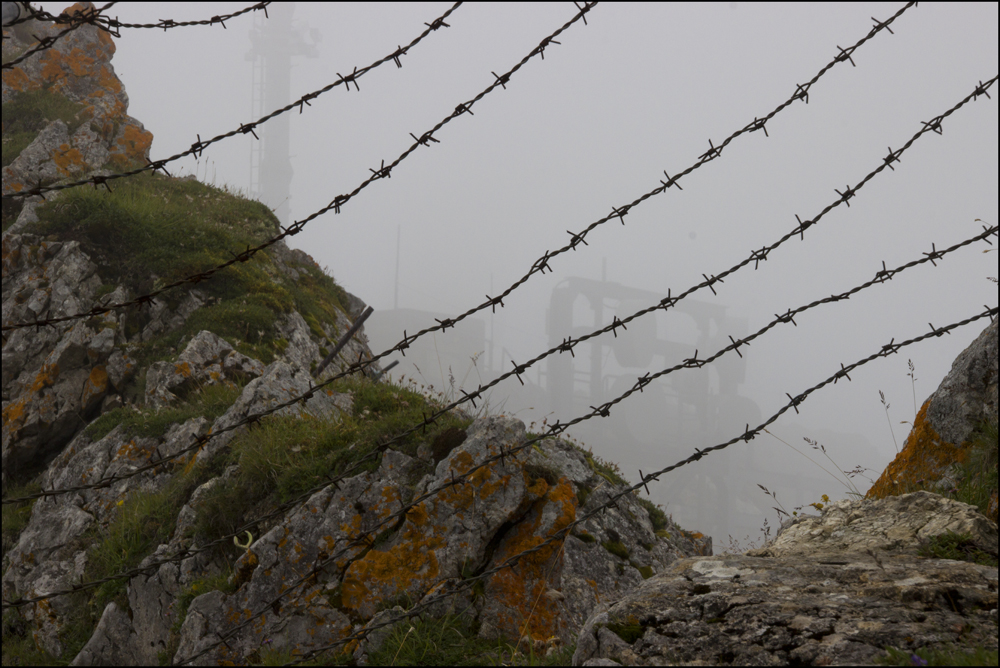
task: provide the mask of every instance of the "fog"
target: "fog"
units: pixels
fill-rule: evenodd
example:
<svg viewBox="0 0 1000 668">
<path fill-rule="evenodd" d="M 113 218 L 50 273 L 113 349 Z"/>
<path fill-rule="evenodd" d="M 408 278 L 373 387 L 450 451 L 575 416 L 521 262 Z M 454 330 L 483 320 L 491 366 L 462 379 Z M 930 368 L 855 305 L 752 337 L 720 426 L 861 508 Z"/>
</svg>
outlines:
<svg viewBox="0 0 1000 668">
<path fill-rule="evenodd" d="M 614 4 L 598 5 L 494 91 L 435 133 L 434 138 L 342 206 L 311 221 L 289 244 L 307 251 L 346 288 L 376 309 L 366 328 L 376 354 L 438 318 L 453 317 L 506 290 L 543 257 L 595 222 L 699 161 L 706 151 L 786 101 L 838 54 L 903 5 Z M 492 311 L 484 309 L 457 328 L 423 338 L 392 372 L 455 397 L 556 345 L 684 291 L 726 270 L 824 211 L 924 126 L 997 74 L 998 18 L 995 4 L 920 4 L 836 65 L 760 131 L 747 133 L 668 189 L 591 231 L 576 249 L 548 260 L 552 271 L 534 275 Z M 997 221 L 998 121 L 996 87 L 922 136 L 892 165 L 798 237 L 692 297 L 562 354 L 553 355 L 490 391 L 487 408 L 534 424 L 565 422 L 621 395 L 639 376 L 679 364 L 697 349 L 700 360 L 801 305 L 852 289 L 875 275 L 972 237 Z M 706 368 L 675 372 L 569 433 L 632 480 L 742 433 L 773 415 L 793 397 L 888 343 L 918 336 L 996 306 L 997 256 L 981 241 L 840 301 L 808 310 Z M 476 96 L 578 12 L 574 5 L 463 5 L 408 53 L 367 73 L 349 88 L 341 85 L 255 131 L 213 144 L 201 156 L 170 163 L 170 172 L 250 194 L 270 185 L 264 199 L 288 225 L 326 206 L 390 163 L 456 108 Z M 873 361 L 817 392 L 748 443 L 740 442 L 650 483 L 651 496 L 685 528 L 712 534 L 716 550 L 778 522 L 770 489 L 788 512 L 825 494 L 838 500 L 854 490 L 838 470 L 866 467 L 873 481 L 901 447 L 916 411 L 988 319 Z M 130 113 L 154 134 L 152 160 L 167 157 L 331 83 L 411 43 L 449 4 L 285 4 L 269 6 L 270 23 L 291 22 L 291 77 L 272 78 L 255 104 L 254 55 L 268 48 L 262 11 L 215 26 L 123 31 L 113 63 L 130 96 Z M 122 4 L 112 10 L 122 22 L 191 21 L 236 11 L 240 4 Z M 291 173 L 252 167 L 253 148 L 281 151 L 286 122 Z M 280 178 L 290 178 L 289 197 L 272 201 Z M 871 481 L 858 475 L 850 481 L 863 494 Z M 822 442 L 830 459 L 802 439 Z"/>
</svg>

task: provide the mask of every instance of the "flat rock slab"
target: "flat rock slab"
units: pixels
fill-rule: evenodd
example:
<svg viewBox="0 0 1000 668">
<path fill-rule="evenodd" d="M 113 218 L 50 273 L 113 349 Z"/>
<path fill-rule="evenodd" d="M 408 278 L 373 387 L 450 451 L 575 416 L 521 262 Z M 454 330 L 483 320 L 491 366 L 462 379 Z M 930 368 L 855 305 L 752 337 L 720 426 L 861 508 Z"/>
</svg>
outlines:
<svg viewBox="0 0 1000 668">
<path fill-rule="evenodd" d="M 870 663 L 890 646 L 905 651 L 951 643 L 961 647 L 980 646 L 997 651 L 997 567 L 920 556 L 920 548 L 938 536 L 965 532 L 977 547 L 996 556 L 997 527 L 970 506 L 925 491 L 876 501 L 843 501 L 826 507 L 821 517 L 809 517 L 785 525 L 772 545 L 745 554 L 681 559 L 609 607 L 590 616 L 579 635 L 573 665 L 608 665 L 607 660 L 626 665 L 829 665 Z"/>
</svg>

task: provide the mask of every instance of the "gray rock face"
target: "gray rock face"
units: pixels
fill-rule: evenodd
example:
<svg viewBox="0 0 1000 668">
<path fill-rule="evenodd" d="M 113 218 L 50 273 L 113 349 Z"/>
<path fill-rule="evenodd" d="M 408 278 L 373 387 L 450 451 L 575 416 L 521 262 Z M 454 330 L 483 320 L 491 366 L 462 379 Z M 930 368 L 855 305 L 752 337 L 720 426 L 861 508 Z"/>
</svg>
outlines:
<svg viewBox="0 0 1000 668">
<path fill-rule="evenodd" d="M 936 492 L 957 486 L 963 475 L 961 464 L 967 456 L 970 448 L 969 441 L 982 422 L 997 420 L 998 356 L 998 322 L 992 322 L 955 360 L 950 371 L 935 391 L 924 403 L 913 423 L 913 427 L 901 451 L 867 492 L 867 498 L 879 498 L 911 489 L 922 483 L 932 483 Z M 995 476 L 992 482 L 992 500 L 986 512 L 990 520 L 997 521 L 997 489 Z"/>
<path fill-rule="evenodd" d="M 993 321 L 972 344 L 956 358 L 949 373 L 928 400 L 929 404 L 927 418 L 934 429 L 946 442 L 960 444 L 969 439 L 972 430 L 976 423 L 989 417 L 996 418 L 998 407 L 998 321 Z"/>
<path fill-rule="evenodd" d="M 383 457 L 379 468 L 322 490 L 253 543 L 235 565 L 237 591 L 230 595 L 214 592 L 194 599 L 183 626 L 175 661 L 182 662 L 217 642 L 215 634 L 233 628 L 241 610 L 265 608 L 287 583 L 296 582 L 310 565 L 333 556 L 350 540 L 425 491 L 444 487 L 444 491 L 412 508 L 401 522 L 392 523 L 376 548 L 352 547 L 323 569 L 322 575 L 282 602 L 280 615 L 269 615 L 197 661 L 244 661 L 268 639 L 275 648 L 307 648 L 326 644 L 359 627 L 357 622 L 383 618 L 394 602 L 403 599 L 418 603 L 472 574 L 489 569 L 575 519 L 579 507 L 577 490 L 596 488 L 584 508 L 617 489 L 589 467 L 582 452 L 561 441 L 545 441 L 527 456 L 482 468 L 471 485 L 448 488 L 451 478 L 524 439 L 524 424 L 512 418 L 496 417 L 474 421 L 464 440 L 436 464 L 390 450 Z M 482 593 L 442 603 L 438 614 L 457 608 L 478 620 L 482 637 L 559 636 L 569 643 L 597 603 L 619 597 L 643 581 L 639 568 L 660 572 L 680 556 L 711 551 L 706 539 L 696 541 L 671 525 L 672 537 L 655 536 L 647 511 L 630 496 L 588 524 L 588 542 L 574 535 L 522 562 L 516 572 L 505 569 L 488 580 Z M 365 662 L 384 634 L 376 634 L 354 651 L 359 661 Z M 617 540 L 626 556 L 614 555 L 601 541 Z"/>
<path fill-rule="evenodd" d="M 244 379 L 259 377 L 264 369 L 263 364 L 234 350 L 230 344 L 212 333 L 204 330 L 193 337 L 175 362 L 155 362 L 146 371 L 146 405 L 157 410 L 178 400 L 175 393 L 189 391 L 197 387 L 219 383 L 225 378 Z"/>
<path fill-rule="evenodd" d="M 888 645 L 908 651 L 949 642 L 997 649 L 997 567 L 919 556 L 919 547 L 951 530 L 970 533 L 974 544 L 996 556 L 997 528 L 972 507 L 924 491 L 877 501 L 844 501 L 827 506 L 820 518 L 806 518 L 786 527 L 771 546 L 742 555 L 680 559 L 662 574 L 648 580 L 609 607 L 590 616 L 580 634 L 573 665 L 661 665 L 665 664 L 802 665 L 870 664 Z"/>
</svg>

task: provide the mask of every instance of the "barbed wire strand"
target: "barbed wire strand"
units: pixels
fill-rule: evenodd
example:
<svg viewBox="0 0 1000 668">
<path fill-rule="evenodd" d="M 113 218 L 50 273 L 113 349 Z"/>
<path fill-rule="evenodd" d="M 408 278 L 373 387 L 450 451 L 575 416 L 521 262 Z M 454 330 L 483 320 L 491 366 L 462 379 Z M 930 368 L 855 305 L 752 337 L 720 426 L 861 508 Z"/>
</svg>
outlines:
<svg viewBox="0 0 1000 668">
<path fill-rule="evenodd" d="M 105 30 L 98 22 L 102 18 L 101 13 L 118 2 L 109 2 L 99 9 L 92 6 L 81 10 L 70 16 L 68 21 L 56 21 L 60 23 L 70 23 L 69 27 L 54 35 L 42 37 L 32 35 L 38 42 L 38 46 L 30 49 L 16 58 L 0 66 L 2 70 L 12 69 L 22 62 L 38 53 L 51 48 L 61 39 L 84 25 L 95 25 Z M 4 31 L 11 29 L 15 25 L 35 18 L 35 14 L 49 14 L 45 12 L 39 12 L 30 7 L 29 3 L 23 3 L 22 6 L 27 6 L 30 12 L 36 13 L 24 18 L 16 20 L 9 25 L 2 26 Z M 5 34 L 2 39 L 10 39 Z M 120 36 L 113 32 L 114 36 Z"/>
<path fill-rule="evenodd" d="M 884 261 L 882 270 L 877 271 L 874 278 L 847 291 L 814 301 L 781 314 L 775 314 L 775 319 L 756 332 L 737 341 L 730 337 L 731 345 L 702 360 L 688 360 L 657 373 L 639 378 L 631 390 L 603 407 L 594 408 L 591 414 L 561 428 L 560 433 L 576 422 L 599 416 L 606 417 L 610 406 L 621 401 L 657 378 L 679 370 L 708 364 L 730 351 L 734 351 L 742 358 L 739 347 L 750 343 L 779 324 L 793 322 L 794 316 L 823 304 L 845 300 L 864 289 L 886 282 L 907 269 L 929 262 L 936 267 L 936 261 L 962 248 L 978 241 L 989 241 L 989 236 L 997 236 L 1000 229 L 995 224 L 981 233 L 940 251 L 932 243 L 932 253 L 922 253 L 924 257 L 908 262 L 893 269 L 886 269 Z M 127 578 L 146 573 L 162 565 L 186 559 L 210 549 L 221 543 L 243 535 L 245 531 L 256 528 L 266 520 L 276 517 L 332 484 L 337 485 L 383 451 L 381 447 L 357 461 L 345 471 L 332 478 L 328 478 L 267 514 L 243 525 L 238 529 L 195 550 L 184 548 L 174 556 L 94 581 L 82 582 L 68 589 L 32 598 L 23 598 L 4 604 L 4 608 L 21 606 L 95 587 L 109 581 Z M 333 556 L 338 558 L 355 544 L 365 542 L 379 533 L 389 521 L 402 518 L 412 508 L 443 489 L 451 488 L 459 481 L 471 478 L 476 471 L 532 445 L 528 444 L 490 458 L 439 488 L 413 500 L 399 511 L 388 516 L 381 522 L 352 538 L 352 545 Z M 25 497 L 9 501 L 13 503 L 37 497 Z M 552 432 L 543 438 L 554 437 Z"/>
<path fill-rule="evenodd" d="M 613 218 L 619 218 L 624 225 L 624 217 L 630 209 L 656 194 L 664 192 L 672 185 L 681 186 L 675 181 L 722 154 L 721 150 L 740 135 L 762 129 L 767 134 L 764 124 L 797 99 L 808 99 L 808 89 L 838 62 L 849 60 L 854 51 L 883 29 L 891 31 L 889 26 L 911 6 L 916 3 L 910 2 L 883 23 L 878 20 L 867 36 L 829 62 L 805 85 L 797 85 L 796 93 L 761 119 L 755 117 L 755 121 L 729 136 L 722 144 L 700 157 L 698 161 L 672 178 L 665 173 L 669 182 L 661 182 L 661 186 L 645 194 L 628 205 L 613 208 L 614 212 L 597 221 L 578 234 L 571 233 L 572 243 L 555 251 L 548 251 L 534 263 L 528 273 L 495 298 L 487 297 L 487 301 L 455 318 L 440 321 L 440 325 L 419 331 L 410 342 L 430 332 L 443 331 L 449 326 L 489 307 L 495 312 L 496 305 L 504 306 L 503 299 L 527 281 L 533 275 L 549 269 L 548 260 L 575 248 L 591 230 Z M 97 307 L 83 313 L 4 326 L 3 331 L 27 327 L 36 327 L 103 314 L 111 310 L 151 303 L 152 299 L 166 291 L 187 284 L 195 284 L 208 278 L 217 271 L 237 262 L 247 261 L 258 252 L 280 240 L 298 233 L 304 224 L 332 208 L 339 214 L 339 207 L 359 192 L 384 169 L 384 162 L 382 169 L 365 182 L 349 195 L 338 196 L 331 204 L 301 221 L 295 223 L 280 235 L 258 246 L 233 255 L 232 259 L 210 271 L 198 273 L 165 286 L 159 290 L 121 303 Z M 431 141 L 438 142 L 431 135 L 456 115 L 454 114 L 419 138 L 413 146 L 389 166 L 390 170 L 416 148 L 417 144 L 428 145 Z M 541 43 L 539 47 L 543 56 L 544 46 L 552 42 L 561 30 Z M 456 114 L 469 110 L 470 102 L 456 106 Z M 497 78 L 499 83 L 505 83 L 517 67 L 506 74 Z M 484 93 L 472 101 L 478 101 Z"/>
<path fill-rule="evenodd" d="M 392 61 L 401 69 L 400 58 L 429 34 L 443 27 L 451 27 L 443 20 L 451 15 L 462 3 L 457 1 L 449 10 L 431 23 L 424 23 L 428 27 L 415 39 L 405 47 L 400 47 L 386 56 L 361 69 L 355 67 L 350 75 L 338 75 L 338 79 L 329 85 L 304 95 L 297 100 L 262 117 L 252 123 L 242 124 L 238 128 L 203 141 L 198 134 L 198 140 L 190 148 L 167 158 L 155 161 L 148 161 L 146 166 L 113 174 L 95 175 L 83 180 L 47 186 L 38 185 L 34 188 L 2 195 L 2 199 L 19 199 L 35 196 L 43 196 L 46 192 L 63 190 L 84 185 L 102 185 L 110 191 L 108 183 L 117 179 L 126 178 L 147 172 L 162 170 L 167 173 L 165 165 L 189 155 L 200 157 L 204 149 L 213 144 L 238 134 L 250 134 L 259 139 L 254 131 L 258 126 L 297 107 L 302 114 L 305 106 L 312 106 L 310 101 L 340 85 L 346 85 L 349 91 L 352 82 L 359 91 L 357 79 L 387 62 Z"/>
<path fill-rule="evenodd" d="M 467 402 L 475 403 L 482 393 L 513 375 L 519 377 L 529 367 L 552 354 L 568 352 L 573 356 L 573 347 L 582 341 L 602 333 L 615 330 L 617 326 L 659 308 L 666 310 L 688 296 L 707 287 L 714 292 L 714 285 L 753 262 L 756 270 L 761 260 L 766 260 L 769 253 L 796 235 L 804 241 L 804 231 L 815 224 L 827 213 L 852 197 L 869 181 L 892 164 L 922 136 L 928 132 L 941 133 L 941 121 L 980 95 L 988 95 L 988 89 L 998 80 L 996 76 L 985 84 L 980 83 L 975 90 L 947 111 L 928 122 L 922 122 L 923 127 L 910 138 L 899 150 L 890 152 L 880 165 L 862 179 L 854 188 L 848 187 L 842 192 L 835 190 L 840 197 L 825 207 L 813 220 L 803 221 L 796 215 L 799 224 L 774 243 L 754 251 L 744 260 L 716 275 L 703 274 L 706 280 L 673 297 L 668 289 L 668 296 L 658 303 L 622 320 L 618 320 L 594 333 L 578 339 L 567 338 L 558 346 L 552 348 L 524 364 L 513 363 L 514 369 L 479 387 L 472 393 L 462 392 L 463 396 L 448 404 L 410 429 L 384 444 L 384 448 L 420 430 L 424 431 L 443 415 Z M 417 336 L 434 328 L 429 328 L 411 337 L 406 337 L 395 346 L 365 361 L 360 361 L 315 386 L 310 382 L 310 389 L 304 394 L 252 415 L 246 415 L 243 420 L 212 434 L 200 436 L 194 444 L 177 452 L 172 456 L 153 461 L 125 475 L 108 477 L 94 484 L 54 490 L 47 490 L 15 499 L 4 499 L 3 504 L 14 503 L 42 497 L 106 487 L 126 478 L 132 477 L 202 447 L 214 436 L 245 426 L 252 426 L 265 417 L 283 408 L 308 400 L 319 390 L 348 375 L 364 371 L 376 361 L 397 350 L 402 353 Z"/>
<path fill-rule="evenodd" d="M 39 43 L 38 47 L 31 49 L 15 59 L 2 65 L 2 70 L 12 69 L 27 59 L 39 52 L 52 47 L 62 37 L 83 25 L 93 25 L 117 38 L 122 37 L 118 31 L 122 28 L 136 29 L 141 28 L 154 28 L 166 30 L 172 28 L 221 24 L 225 30 L 225 21 L 235 18 L 252 11 L 263 10 L 267 18 L 267 7 L 271 2 L 261 2 L 230 14 L 213 16 L 209 19 L 177 22 L 171 19 L 161 19 L 158 23 L 146 24 L 124 23 L 118 20 L 105 16 L 104 12 L 118 2 L 110 2 L 99 9 L 88 8 L 71 15 L 63 15 L 55 16 L 48 12 L 31 7 L 29 3 L 21 4 L 28 9 L 28 15 L 17 19 L 10 24 L 4 26 L 4 30 L 31 20 L 35 20 L 59 24 L 70 24 L 70 27 L 54 36 L 41 38 L 34 36 Z M 4 39 L 10 39 L 5 34 Z"/>
</svg>

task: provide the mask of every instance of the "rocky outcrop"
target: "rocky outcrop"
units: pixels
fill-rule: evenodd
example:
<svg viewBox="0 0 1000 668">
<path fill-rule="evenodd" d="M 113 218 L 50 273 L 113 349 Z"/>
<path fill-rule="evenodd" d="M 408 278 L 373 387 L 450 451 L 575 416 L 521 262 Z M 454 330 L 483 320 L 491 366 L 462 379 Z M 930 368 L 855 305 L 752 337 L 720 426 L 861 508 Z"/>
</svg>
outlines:
<svg viewBox="0 0 1000 668">
<path fill-rule="evenodd" d="M 981 423 L 997 419 L 998 345 L 998 321 L 988 325 L 972 344 L 956 358 L 949 373 L 921 408 L 903 448 L 867 493 L 867 498 L 881 498 L 922 485 L 929 485 L 933 490 L 942 492 L 957 487 L 962 481 L 961 465 L 969 454 L 970 440 Z M 992 482 L 992 502 L 986 514 L 997 522 L 997 488 L 995 473 Z"/>
<path fill-rule="evenodd" d="M 772 545 L 740 555 L 682 559 L 587 621 L 579 637 L 573 665 L 720 665 L 837 665 L 870 663 L 888 647 L 911 651 L 951 642 L 997 650 L 997 527 L 973 507 L 925 491 L 881 500 L 840 501 L 824 508 L 821 517 L 806 517 L 785 525 Z M 935 557 L 941 544 L 958 546 L 963 557 L 973 556 L 979 563 Z"/>
<path fill-rule="evenodd" d="M 2 73 L 2 90 L 5 142 L 12 141 L 21 149 L 16 158 L 3 168 L 3 193 L 19 192 L 24 189 L 69 178 L 80 178 L 100 168 L 121 169 L 146 162 L 153 137 L 138 121 L 127 115 L 128 96 L 111 63 L 116 47 L 110 35 L 93 25 L 85 25 L 60 38 L 51 46 Z M 62 32 L 66 26 L 31 20 L 4 30 L 3 51 L 5 62 L 38 45 L 38 41 Z M 69 7 L 63 14 L 71 16 L 94 7 L 90 2 Z M 41 105 L 49 110 L 50 118 L 41 118 L 31 112 Z"/>
<path fill-rule="evenodd" d="M 361 543 L 347 550 L 293 596 L 288 596 L 267 616 L 198 659 L 198 663 L 244 662 L 265 645 L 296 652 L 331 643 L 363 625 L 401 601 L 416 603 L 539 542 L 575 518 L 577 512 L 600 503 L 618 488 L 590 466 L 584 453 L 567 443 L 550 439 L 519 460 L 513 457 L 483 470 L 470 485 L 450 489 L 414 507 L 402 521 L 391 524 L 371 549 Z M 376 469 L 322 489 L 253 542 L 235 564 L 231 593 L 212 591 L 193 599 L 183 618 L 177 619 L 179 593 L 213 566 L 202 560 L 160 566 L 153 575 L 132 578 L 128 596 L 131 617 L 116 605 L 108 605 L 92 638 L 74 663 L 88 665 L 156 660 L 156 651 L 167 645 L 170 625 L 180 623 L 180 637 L 173 660 L 180 663 L 217 643 L 217 634 L 231 630 L 249 611 L 266 608 L 283 589 L 417 494 L 442 486 L 480 460 L 519 443 L 524 437 L 523 422 L 499 417 L 474 421 L 461 443 L 445 454 L 425 447 L 416 458 L 390 449 Z M 520 563 L 518 571 L 506 570 L 489 579 L 483 589 L 447 603 L 479 621 L 482 637 L 572 638 L 596 604 L 622 596 L 681 556 L 710 552 L 710 539 L 696 538 L 670 524 L 657 535 L 646 508 L 629 496 L 616 507 L 590 521 L 584 530 Z M 171 543 L 159 546 L 148 562 L 174 551 L 183 541 L 183 519 Z M 377 645 L 378 634 L 354 650 L 362 664 Z M 158 610 L 163 622 L 147 623 Z M 196 507 L 200 493 L 195 491 L 189 504 Z M 87 521 L 79 521 L 73 530 L 82 532 Z M 71 561 L 58 572 L 71 574 Z"/>
</svg>

